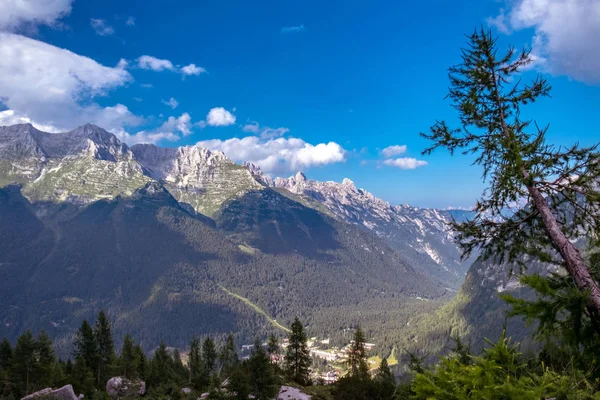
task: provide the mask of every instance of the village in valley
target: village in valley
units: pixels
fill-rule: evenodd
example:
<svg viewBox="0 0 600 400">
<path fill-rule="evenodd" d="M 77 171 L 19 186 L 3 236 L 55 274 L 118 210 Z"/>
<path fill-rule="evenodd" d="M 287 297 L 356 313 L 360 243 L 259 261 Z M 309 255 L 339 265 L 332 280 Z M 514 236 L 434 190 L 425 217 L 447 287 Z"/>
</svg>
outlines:
<svg viewBox="0 0 600 400">
<path fill-rule="evenodd" d="M 311 374 L 311 380 L 316 383 L 323 384 L 332 384 L 348 373 L 348 352 L 352 343 L 351 342 L 341 347 L 337 346 L 330 346 L 330 338 L 320 339 L 316 337 L 310 337 L 307 342 L 308 348 L 312 359 Z M 270 354 L 271 362 L 283 365 L 286 351 L 289 344 L 289 339 L 285 338 L 280 344 L 278 352 Z M 367 359 L 369 370 L 373 373 L 377 369 L 382 359 L 376 355 L 372 355 Z M 251 350 L 255 346 L 251 344 L 245 344 L 241 346 L 241 354 L 242 358 L 248 358 Z M 387 359 L 389 366 L 396 365 L 395 348 Z M 366 352 L 371 354 L 376 347 L 376 343 L 364 343 Z M 269 343 L 265 342 L 261 344 L 266 348 Z"/>
</svg>

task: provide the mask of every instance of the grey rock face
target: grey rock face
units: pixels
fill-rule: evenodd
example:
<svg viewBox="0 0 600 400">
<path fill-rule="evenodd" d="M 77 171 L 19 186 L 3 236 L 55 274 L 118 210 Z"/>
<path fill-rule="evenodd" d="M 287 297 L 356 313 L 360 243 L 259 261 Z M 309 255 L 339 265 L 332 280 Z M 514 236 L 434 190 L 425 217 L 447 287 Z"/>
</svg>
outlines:
<svg viewBox="0 0 600 400">
<path fill-rule="evenodd" d="M 75 395 L 72 385 L 67 385 L 55 390 L 48 388 L 42 390 L 34 393 L 23 398 L 22 400 L 32 400 L 38 398 L 51 398 L 61 400 L 77 400 L 80 398 Z"/>
<path fill-rule="evenodd" d="M 143 168 L 135 159 L 130 149 L 112 134 L 94 125 L 85 125 L 65 133 L 48 133 L 37 130 L 29 124 L 0 127 L 0 188 L 12 184 L 19 184 L 23 186 L 23 194 L 31 201 L 46 201 L 84 203 L 113 198 L 119 195 L 129 195 L 151 179 L 143 174 Z"/>
<path fill-rule="evenodd" d="M 149 171 L 153 178 L 163 183 L 177 200 L 190 206 L 197 212 L 211 217 L 225 201 L 238 197 L 251 190 L 260 190 L 265 188 L 265 184 L 254 177 L 248 169 L 231 161 L 222 153 L 195 146 L 188 146 L 176 148 L 162 148 L 148 144 L 139 144 L 132 147 L 135 156 Z"/>
<path fill-rule="evenodd" d="M 119 377 L 114 377 L 108 380 L 106 386 L 106 391 L 108 395 L 112 398 L 118 399 L 124 397 L 141 396 L 145 394 L 145 382 L 139 379 L 135 380 L 131 380 L 124 377 L 118 376 Z"/>
</svg>

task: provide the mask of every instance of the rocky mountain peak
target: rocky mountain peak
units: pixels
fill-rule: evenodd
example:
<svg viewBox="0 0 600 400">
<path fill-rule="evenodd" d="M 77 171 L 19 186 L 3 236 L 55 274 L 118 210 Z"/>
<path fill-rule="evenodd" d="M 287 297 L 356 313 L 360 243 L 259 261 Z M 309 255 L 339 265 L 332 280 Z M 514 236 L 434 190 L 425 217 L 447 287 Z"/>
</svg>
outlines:
<svg viewBox="0 0 600 400">
<path fill-rule="evenodd" d="M 31 131 L 31 135 L 37 144 L 48 158 L 59 158 L 77 156 L 90 156 L 96 159 L 115 162 L 119 160 L 131 160 L 132 154 L 128 147 L 124 144 L 113 134 L 97 126 L 90 124 L 86 124 L 68 132 L 60 133 L 49 133 L 40 131 L 34 128 Z"/>
<path fill-rule="evenodd" d="M 175 148 L 163 148 L 150 144 L 133 145 L 132 150 L 135 156 L 147 169 L 153 178 L 164 183 L 177 200 L 188 205 L 197 212 L 210 216 L 227 200 L 250 190 L 262 190 L 266 185 L 262 180 L 257 178 L 254 173 L 262 174 L 257 166 L 242 166 L 235 163 L 219 151 L 214 151 L 198 146 L 187 146 Z"/>
<path fill-rule="evenodd" d="M 342 181 L 342 186 L 351 188 L 356 189 L 354 182 L 348 178 L 344 178 Z"/>
<path fill-rule="evenodd" d="M 276 178 L 273 182 L 273 186 L 285 189 L 296 194 L 308 196 L 322 203 L 339 219 L 358 225 L 387 239 L 397 249 L 407 254 L 411 252 L 416 253 L 414 257 L 424 269 L 441 269 L 443 274 L 453 275 L 457 278 L 466 272 L 467 262 L 463 264 L 456 261 L 461 257 L 457 246 L 453 241 L 453 234 L 447 225 L 451 220 L 450 214 L 444 211 L 407 206 L 394 206 L 363 189 L 358 189 L 352 180 L 345 178 L 341 183 L 332 181 L 322 182 L 307 179 L 304 174 L 298 173 L 288 178 Z"/>
<path fill-rule="evenodd" d="M 148 168 L 155 179 L 169 181 L 173 182 L 178 181 L 184 184 L 192 183 L 208 170 L 222 164 L 234 165 L 233 161 L 229 160 L 221 151 L 214 151 L 198 146 L 184 146 L 176 148 L 167 148 L 159 147 L 153 144 L 136 144 L 131 148 L 136 158 Z"/>
<path fill-rule="evenodd" d="M 29 124 L 0 127 L 0 185 L 15 183 L 23 185 L 23 195 L 31 201 L 65 201 L 79 204 L 92 202 L 101 199 L 113 198 L 119 195 L 128 195 L 150 179 L 143 175 L 143 169 L 134 159 L 133 153 L 111 133 L 95 125 L 87 124 L 64 133 L 50 133 L 37 130 Z"/>
<path fill-rule="evenodd" d="M 307 179 L 304 173 L 300 171 L 296 173 L 293 178 L 297 183 L 304 182 L 307 180 Z"/>
<path fill-rule="evenodd" d="M 20 124 L 9 126 L 0 126 L 0 159 L 7 160 L 14 160 L 22 158 L 31 157 L 39 159 L 44 159 L 46 155 L 35 139 L 34 135 L 39 131 L 30 124 Z"/>
<path fill-rule="evenodd" d="M 250 172 L 253 177 L 264 184 L 266 186 L 272 187 L 274 184 L 273 179 L 264 173 L 258 165 L 251 162 L 243 162 L 243 166 L 247 168 Z"/>
</svg>

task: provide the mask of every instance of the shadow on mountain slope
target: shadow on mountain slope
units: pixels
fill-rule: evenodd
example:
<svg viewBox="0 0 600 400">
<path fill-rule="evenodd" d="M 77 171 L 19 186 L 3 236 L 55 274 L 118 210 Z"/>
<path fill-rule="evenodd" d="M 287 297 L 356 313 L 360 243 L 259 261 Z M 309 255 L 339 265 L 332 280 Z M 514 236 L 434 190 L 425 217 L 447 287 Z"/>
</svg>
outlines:
<svg viewBox="0 0 600 400">
<path fill-rule="evenodd" d="M 225 203 L 214 217 L 218 228 L 226 232 L 237 234 L 239 238 L 266 253 L 274 254 L 297 253 L 310 258 L 324 256 L 326 251 L 339 249 L 341 246 L 336 237 L 336 229 L 331 218 L 311 208 L 305 206 L 282 195 L 271 189 L 250 191 L 242 196 Z"/>
<path fill-rule="evenodd" d="M 0 335 L 13 340 L 27 327 L 48 332 L 58 346 L 59 355 L 66 355 L 72 343 L 74 331 L 84 318 L 91 320 L 100 309 L 105 309 L 114 322 L 115 335 L 132 334 L 149 351 L 162 340 L 173 346 L 185 347 L 192 336 L 208 334 L 221 339 L 230 332 L 237 332 L 237 340 L 247 343 L 257 336 L 266 336 L 275 329 L 267 318 L 275 319 L 285 327 L 297 316 L 315 325 L 313 329 L 342 335 L 346 327 L 361 321 L 361 315 L 379 316 L 393 306 L 403 318 L 390 325 L 386 337 L 418 310 L 422 298 L 438 298 L 444 295 L 443 287 L 404 264 L 400 256 L 374 235 L 305 207 L 272 191 L 253 193 L 224 207 L 217 222 L 221 230 L 214 229 L 203 217 L 189 213 L 157 182 L 148 184 L 131 196 L 99 201 L 86 206 L 78 206 L 66 203 L 29 203 L 15 187 L 0 189 L 0 306 Z M 268 317 L 261 315 L 236 295 L 241 296 L 264 311 Z"/>
</svg>

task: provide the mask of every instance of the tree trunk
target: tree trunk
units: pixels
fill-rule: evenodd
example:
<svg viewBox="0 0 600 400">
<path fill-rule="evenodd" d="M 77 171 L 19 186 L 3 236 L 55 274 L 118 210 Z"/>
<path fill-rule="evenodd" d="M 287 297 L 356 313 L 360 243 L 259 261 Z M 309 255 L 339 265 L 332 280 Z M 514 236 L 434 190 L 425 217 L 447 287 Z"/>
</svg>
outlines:
<svg viewBox="0 0 600 400">
<path fill-rule="evenodd" d="M 590 304 L 587 308 L 596 331 L 600 334 L 600 289 L 590 274 L 589 269 L 578 250 L 563 233 L 546 200 L 536 186 L 530 183 L 530 174 L 521 163 L 521 172 L 524 183 L 533 201 L 534 206 L 540 214 L 546 231 L 550 237 L 552 242 L 559 252 L 564 260 L 568 272 L 573 278 L 576 284 L 581 291 L 588 291 L 590 296 Z M 500 117 L 502 132 L 505 137 L 509 140 L 511 138 L 504 113 L 500 92 L 498 87 L 496 70 L 492 68 L 492 75 L 495 95 Z"/>
<path fill-rule="evenodd" d="M 590 274 L 589 269 L 578 250 L 563 233 L 546 200 L 536 187 L 527 185 L 527 188 L 532 198 L 534 205 L 540 214 L 545 228 L 553 243 L 565 261 L 566 268 L 568 272 L 573 278 L 576 284 L 580 290 L 589 292 L 591 305 L 587 310 L 592 314 L 591 319 L 600 318 L 600 289 Z"/>
</svg>

